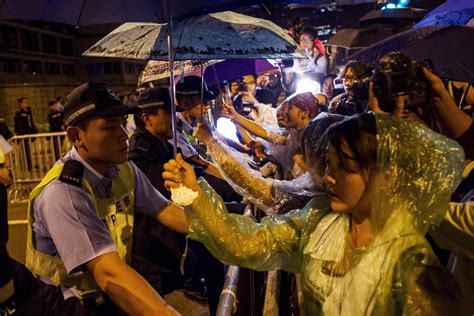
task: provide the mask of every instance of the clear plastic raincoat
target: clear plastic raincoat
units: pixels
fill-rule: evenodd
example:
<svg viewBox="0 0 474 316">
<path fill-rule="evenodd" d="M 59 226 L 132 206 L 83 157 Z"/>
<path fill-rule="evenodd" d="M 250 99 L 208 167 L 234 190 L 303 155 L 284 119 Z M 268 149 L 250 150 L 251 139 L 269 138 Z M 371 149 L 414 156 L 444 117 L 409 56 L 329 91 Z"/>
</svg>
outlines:
<svg viewBox="0 0 474 316">
<path fill-rule="evenodd" d="M 304 208 L 276 217 L 263 219 L 261 223 L 255 223 L 252 219 L 228 213 L 222 200 L 204 180 L 199 180 L 203 193 L 193 207 L 187 209 L 190 237 L 204 243 L 214 256 L 227 263 L 259 270 L 270 270 L 281 269 L 301 274 L 304 297 L 303 306 L 306 315 L 417 315 L 455 314 L 459 294 L 457 285 L 448 272 L 438 265 L 436 258 L 424 236 L 430 226 L 438 224 L 446 212 L 451 193 L 459 183 L 465 155 L 457 143 L 414 122 L 397 119 L 390 115 L 377 115 L 377 166 L 382 175 L 375 185 L 376 191 L 371 214 L 372 236 L 370 247 L 354 248 L 348 237 L 350 214 L 331 212 L 328 199 L 323 195 L 314 197 Z"/>
</svg>

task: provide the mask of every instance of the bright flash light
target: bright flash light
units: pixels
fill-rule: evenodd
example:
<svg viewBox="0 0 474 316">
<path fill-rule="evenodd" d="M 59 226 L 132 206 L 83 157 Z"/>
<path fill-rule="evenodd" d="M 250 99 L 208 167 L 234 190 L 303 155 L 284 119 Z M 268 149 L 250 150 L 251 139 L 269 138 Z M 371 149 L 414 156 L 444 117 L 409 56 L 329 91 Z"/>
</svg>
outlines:
<svg viewBox="0 0 474 316">
<path fill-rule="evenodd" d="M 320 84 L 317 82 L 313 80 L 306 78 L 302 79 L 300 79 L 297 83 L 297 87 L 296 92 L 297 94 L 307 92 L 315 93 L 319 93 L 320 91 Z"/>
<path fill-rule="evenodd" d="M 217 120 L 217 128 L 216 126 L 217 131 L 221 134 L 227 139 L 233 140 L 234 141 L 239 142 L 239 140 L 237 136 L 237 130 L 234 124 L 229 118 L 221 117 Z"/>
</svg>

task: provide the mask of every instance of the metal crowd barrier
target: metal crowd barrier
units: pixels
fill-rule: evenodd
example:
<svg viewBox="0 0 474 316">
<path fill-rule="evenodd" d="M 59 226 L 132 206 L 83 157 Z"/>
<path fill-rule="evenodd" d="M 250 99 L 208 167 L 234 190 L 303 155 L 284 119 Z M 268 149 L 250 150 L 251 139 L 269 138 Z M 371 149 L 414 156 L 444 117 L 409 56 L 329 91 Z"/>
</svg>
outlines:
<svg viewBox="0 0 474 316">
<path fill-rule="evenodd" d="M 68 152 L 72 146 L 67 139 L 65 131 L 56 133 L 47 133 L 15 136 L 8 141 L 12 148 L 10 155 L 11 165 L 14 182 L 9 193 L 9 200 L 12 202 L 26 200 L 32 188 L 40 182 L 50 168 L 54 165 L 56 161 Z"/>
<path fill-rule="evenodd" d="M 236 266 L 229 266 L 227 272 L 223 288 L 217 310 L 216 315 L 219 316 L 227 316 L 234 315 L 237 311 L 238 300 L 237 299 L 237 287 L 239 279 L 240 267 Z M 243 215 L 245 216 L 254 217 L 253 212 L 253 204 L 248 203 L 246 207 Z"/>
<path fill-rule="evenodd" d="M 252 295 L 257 295 L 258 289 L 253 288 L 258 282 L 254 283 L 253 280 L 245 280 L 251 276 L 253 271 L 235 266 L 229 266 L 227 272 L 216 315 L 218 316 L 245 315 L 249 313 L 253 315 L 274 316 L 280 314 L 280 298 L 281 272 L 278 270 L 268 272 L 266 279 L 265 293 L 263 306 L 259 304 L 253 304 L 254 306 L 250 307 L 243 305 L 245 311 L 238 309 L 238 300 L 239 294 Z M 254 206 L 250 203 L 245 207 L 244 216 L 254 217 Z M 248 304 L 252 304 L 252 300 L 245 297 L 240 296 L 240 299 L 244 299 Z"/>
<path fill-rule="evenodd" d="M 263 316 L 273 316 L 279 314 L 280 288 L 280 273 L 279 269 L 274 271 L 269 271 L 267 276 L 265 294 L 265 298 L 263 310 Z"/>
</svg>

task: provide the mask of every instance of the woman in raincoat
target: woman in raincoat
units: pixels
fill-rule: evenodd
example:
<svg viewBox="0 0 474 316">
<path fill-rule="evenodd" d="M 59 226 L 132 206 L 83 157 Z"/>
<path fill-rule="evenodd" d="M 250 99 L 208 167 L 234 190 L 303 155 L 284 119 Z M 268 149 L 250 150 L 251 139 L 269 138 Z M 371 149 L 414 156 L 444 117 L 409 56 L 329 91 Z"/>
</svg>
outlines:
<svg viewBox="0 0 474 316">
<path fill-rule="evenodd" d="M 327 154 L 326 182 L 328 186 L 328 194 L 314 197 L 305 207 L 274 218 L 264 218 L 260 224 L 239 215 L 227 213 L 223 201 L 203 179 L 198 183 L 192 170 L 179 156 L 165 165 L 164 177 L 168 186 L 175 187 L 182 183 L 199 194 L 187 210 L 187 218 L 190 228 L 190 237 L 204 243 L 214 256 L 227 263 L 257 270 L 269 270 L 280 269 L 301 274 L 305 315 L 382 315 L 417 314 L 430 315 L 455 313 L 459 294 L 455 283 L 448 272 L 438 264 L 436 258 L 424 237 L 429 227 L 438 223 L 442 220 L 452 192 L 460 180 L 464 154 L 456 143 L 416 123 L 386 115 L 365 114 L 358 117 L 352 117 L 331 127 L 328 131 L 329 144 Z"/>
</svg>

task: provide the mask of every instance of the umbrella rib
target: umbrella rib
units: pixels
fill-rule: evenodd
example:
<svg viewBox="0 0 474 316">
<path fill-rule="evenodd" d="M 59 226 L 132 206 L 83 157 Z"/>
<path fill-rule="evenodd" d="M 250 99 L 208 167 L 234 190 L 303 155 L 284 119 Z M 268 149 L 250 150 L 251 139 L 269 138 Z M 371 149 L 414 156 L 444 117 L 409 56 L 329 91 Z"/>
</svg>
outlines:
<svg viewBox="0 0 474 316">
<path fill-rule="evenodd" d="M 81 18 L 83 14 L 85 6 L 85 4 L 86 0 L 83 0 L 81 5 L 81 9 L 76 22 L 76 26 L 78 26 Z"/>
</svg>

